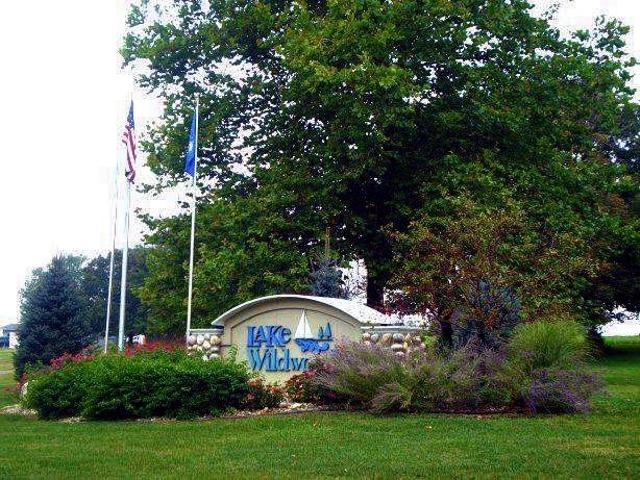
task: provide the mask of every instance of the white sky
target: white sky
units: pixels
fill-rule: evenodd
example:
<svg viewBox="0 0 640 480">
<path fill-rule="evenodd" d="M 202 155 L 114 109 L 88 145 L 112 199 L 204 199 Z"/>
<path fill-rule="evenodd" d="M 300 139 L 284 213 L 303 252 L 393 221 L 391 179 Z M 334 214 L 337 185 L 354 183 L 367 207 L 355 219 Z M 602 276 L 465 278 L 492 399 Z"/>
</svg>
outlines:
<svg viewBox="0 0 640 480">
<path fill-rule="evenodd" d="M 46 264 L 56 252 L 96 253 L 109 251 L 110 246 L 110 226 L 113 168 L 120 151 L 120 135 L 132 93 L 136 104 L 136 126 L 139 133 L 159 112 L 159 104 L 134 89 L 129 75 L 120 71 L 119 45 L 124 28 L 127 0 L 26 0 L 0 2 L 0 58 L 4 62 L 0 79 L 0 131 L 2 171 L 0 175 L 0 224 L 3 228 L 0 243 L 0 325 L 17 319 L 18 293 L 31 269 Z M 602 13 L 620 18 L 634 29 L 628 39 L 632 53 L 640 59 L 640 0 L 575 0 L 561 7 L 558 23 L 564 31 L 590 26 L 595 16 Z M 145 199 L 145 208 L 156 214 L 169 213 L 174 199 L 153 202 Z M 140 225 L 136 222 L 132 223 L 133 238 L 139 238 Z M 552 0 L 537 0 L 538 7 L 552 4 Z M 139 205 L 142 200 L 134 194 L 133 202 Z M 640 87 L 640 74 L 633 82 Z"/>
</svg>

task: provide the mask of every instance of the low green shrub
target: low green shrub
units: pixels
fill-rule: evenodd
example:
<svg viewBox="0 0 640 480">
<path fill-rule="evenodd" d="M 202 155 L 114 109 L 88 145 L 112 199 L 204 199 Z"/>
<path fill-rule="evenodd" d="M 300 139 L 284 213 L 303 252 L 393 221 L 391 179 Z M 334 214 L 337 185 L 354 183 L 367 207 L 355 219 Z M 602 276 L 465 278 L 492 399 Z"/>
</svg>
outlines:
<svg viewBox="0 0 640 480">
<path fill-rule="evenodd" d="M 79 415 L 82 401 L 86 394 L 86 382 L 84 377 L 87 372 L 87 368 L 74 368 L 79 364 L 70 364 L 65 368 L 43 373 L 31 374 L 27 387 L 27 393 L 24 403 L 27 408 L 37 410 L 41 419 L 54 419 Z"/>
<path fill-rule="evenodd" d="M 170 352 L 157 350 L 152 352 L 142 352 L 130 357 L 119 355 L 105 355 L 89 361 L 65 364 L 60 370 L 42 374 L 30 381 L 26 401 L 27 406 L 36 409 L 42 418 L 59 418 L 72 415 L 81 415 L 89 419 L 108 419 L 145 418 L 159 416 L 186 418 L 218 413 L 229 408 L 238 408 L 248 392 L 249 374 L 245 366 L 228 360 L 218 359 L 206 362 L 198 358 L 191 357 L 180 351 Z"/>
</svg>

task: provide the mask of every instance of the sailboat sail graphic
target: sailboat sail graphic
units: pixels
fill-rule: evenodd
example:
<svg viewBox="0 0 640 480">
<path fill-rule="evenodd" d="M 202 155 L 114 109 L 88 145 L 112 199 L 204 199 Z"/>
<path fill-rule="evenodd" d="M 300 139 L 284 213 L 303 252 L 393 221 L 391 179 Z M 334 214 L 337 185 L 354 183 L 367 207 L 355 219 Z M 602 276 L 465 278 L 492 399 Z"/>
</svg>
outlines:
<svg viewBox="0 0 640 480">
<path fill-rule="evenodd" d="M 313 339 L 313 335 L 311 330 L 305 310 L 303 310 L 300 318 L 294 335 L 294 339 Z"/>
<path fill-rule="evenodd" d="M 303 310 L 296 329 L 294 336 L 295 343 L 298 345 L 303 353 L 311 352 L 312 353 L 320 353 L 329 349 L 329 345 L 328 341 L 332 341 L 329 323 L 324 331 L 321 326 L 320 329 L 322 339 L 317 339 L 313 336 L 305 310 Z M 324 333 L 325 331 L 329 332 L 328 336 Z"/>
</svg>

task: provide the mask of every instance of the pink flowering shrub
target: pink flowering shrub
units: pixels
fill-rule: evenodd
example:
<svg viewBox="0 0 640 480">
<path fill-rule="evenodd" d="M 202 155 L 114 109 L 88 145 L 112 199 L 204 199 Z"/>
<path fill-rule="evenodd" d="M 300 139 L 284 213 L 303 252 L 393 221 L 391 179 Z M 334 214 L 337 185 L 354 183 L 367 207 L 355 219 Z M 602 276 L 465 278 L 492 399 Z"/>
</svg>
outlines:
<svg viewBox="0 0 640 480">
<path fill-rule="evenodd" d="M 277 408 L 284 399 L 284 389 L 276 384 L 268 384 L 261 377 L 256 377 L 248 380 L 248 391 L 242 403 L 243 408 L 251 410 L 257 410 L 267 408 Z"/>
<path fill-rule="evenodd" d="M 142 352 L 151 352 L 156 350 L 160 350 L 168 352 L 181 351 L 186 349 L 185 344 L 183 339 L 173 338 L 165 338 L 163 339 L 155 339 L 143 344 L 130 344 L 125 347 L 125 356 L 132 356 Z"/>
<path fill-rule="evenodd" d="M 96 355 L 81 352 L 74 354 L 64 353 L 64 354 L 50 361 L 51 370 L 58 370 L 67 363 L 76 363 L 80 362 L 94 359 Z"/>
</svg>

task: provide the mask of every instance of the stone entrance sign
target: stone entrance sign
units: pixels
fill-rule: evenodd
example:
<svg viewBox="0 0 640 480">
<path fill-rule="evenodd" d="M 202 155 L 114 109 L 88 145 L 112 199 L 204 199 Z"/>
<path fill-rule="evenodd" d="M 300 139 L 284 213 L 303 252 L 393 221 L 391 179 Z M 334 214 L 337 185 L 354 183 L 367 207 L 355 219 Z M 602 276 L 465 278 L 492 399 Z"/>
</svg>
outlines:
<svg viewBox="0 0 640 480">
<path fill-rule="evenodd" d="M 389 317 L 361 304 L 348 300 L 297 295 L 276 295 L 256 299 L 240 305 L 228 311 L 215 320 L 210 329 L 195 329 L 190 332 L 188 341 L 190 348 L 209 358 L 225 354 L 232 345 L 236 345 L 238 359 L 246 361 L 251 370 L 258 372 L 271 382 L 276 381 L 280 382 L 307 369 L 309 361 L 313 356 L 331 350 L 339 340 L 354 340 L 369 339 L 376 334 L 380 337 L 386 333 L 391 339 L 394 331 L 404 341 L 404 336 L 410 329 L 394 325 Z"/>
</svg>

